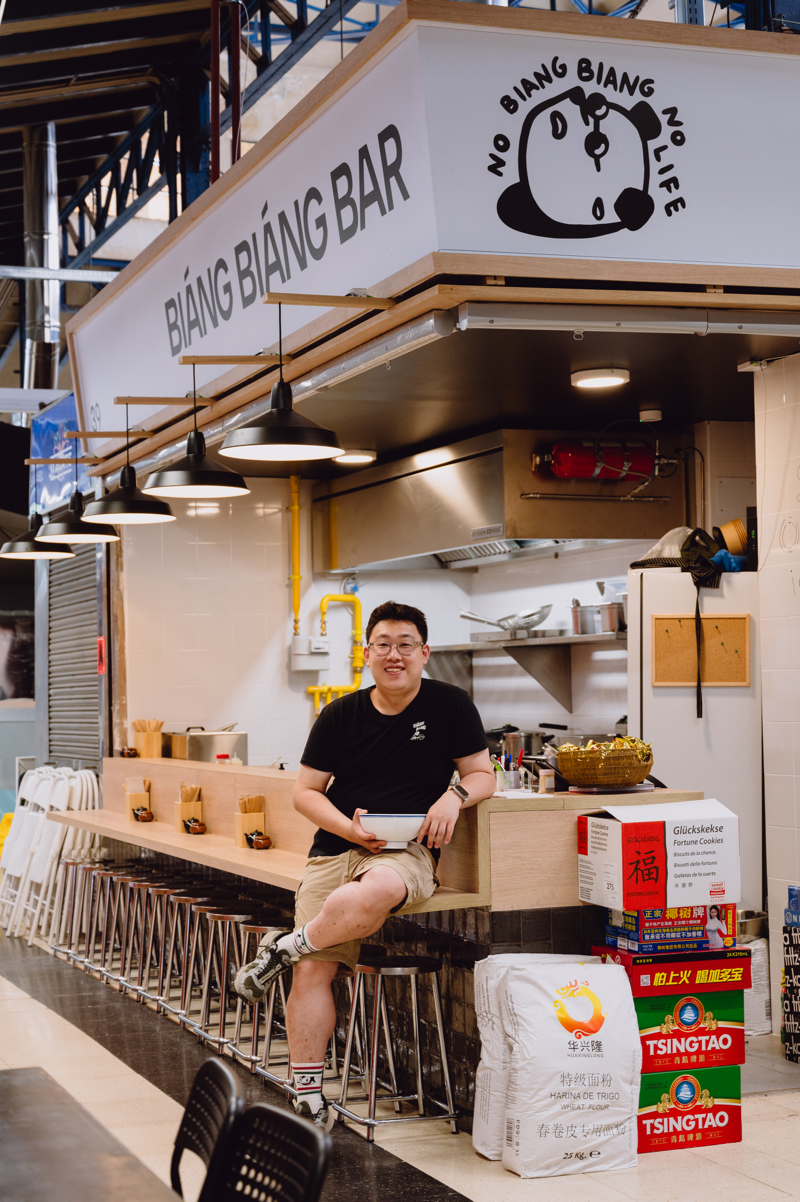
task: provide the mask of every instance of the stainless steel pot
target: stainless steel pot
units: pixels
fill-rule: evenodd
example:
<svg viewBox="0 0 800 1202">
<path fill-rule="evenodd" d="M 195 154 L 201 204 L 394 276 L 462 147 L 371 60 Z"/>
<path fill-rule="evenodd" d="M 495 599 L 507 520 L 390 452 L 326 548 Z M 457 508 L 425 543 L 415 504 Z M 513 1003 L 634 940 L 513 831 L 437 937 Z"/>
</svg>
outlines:
<svg viewBox="0 0 800 1202">
<path fill-rule="evenodd" d="M 742 944 L 749 943 L 757 939 L 768 935 L 767 920 L 767 912 L 744 909 L 737 912 L 737 943 Z"/>
<path fill-rule="evenodd" d="M 572 611 L 573 634 L 578 635 L 595 634 L 625 630 L 626 626 L 623 601 L 604 602 L 593 605 L 581 605 L 577 600 L 573 600 Z"/>
<path fill-rule="evenodd" d="M 515 727 L 508 725 L 485 732 L 491 754 L 498 755 L 509 754 L 513 760 L 517 759 L 521 749 L 525 757 L 541 755 L 543 746 L 543 737 L 541 733 L 522 731 Z"/>
<path fill-rule="evenodd" d="M 194 727 L 182 732 L 172 732 L 162 731 L 162 758 L 168 758 L 215 763 L 217 754 L 226 754 L 240 758 L 244 766 L 248 764 L 248 741 L 246 732 L 232 731 L 206 731 L 201 727 Z"/>
</svg>

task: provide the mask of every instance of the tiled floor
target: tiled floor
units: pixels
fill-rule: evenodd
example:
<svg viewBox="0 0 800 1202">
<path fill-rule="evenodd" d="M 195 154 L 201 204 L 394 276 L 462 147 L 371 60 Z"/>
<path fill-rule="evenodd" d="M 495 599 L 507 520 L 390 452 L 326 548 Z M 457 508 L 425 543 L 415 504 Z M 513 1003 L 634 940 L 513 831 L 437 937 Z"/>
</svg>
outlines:
<svg viewBox="0 0 800 1202">
<path fill-rule="evenodd" d="M 668 1202 L 679 1194 L 684 1202 L 705 1202 L 710 1196 L 730 1202 L 769 1202 L 800 1197 L 800 1090 L 781 1089 L 743 1098 L 743 1144 L 644 1155 L 636 1169 L 524 1181 L 474 1154 L 468 1134 L 451 1135 L 447 1123 L 407 1124 L 379 1129 L 378 1146 L 371 1146 L 351 1130 L 335 1129 L 332 1163 L 322 1202 L 379 1199 L 384 1202 L 502 1202 L 516 1198 L 528 1202 Z M 164 1180 L 168 1180 L 172 1144 L 192 1077 L 207 1053 L 173 1026 L 40 951 L 0 937 L 0 1068 L 40 1065 Z M 751 1049 L 751 1061 L 766 1075 L 766 1091 L 795 1080 L 794 1068 L 781 1062 L 769 1038 Z M 186 1153 L 183 1173 L 187 1202 L 194 1202 L 203 1174 L 201 1163 Z M 281 1103 L 277 1091 L 264 1092 L 247 1073 L 241 1073 L 249 1098 Z"/>
</svg>

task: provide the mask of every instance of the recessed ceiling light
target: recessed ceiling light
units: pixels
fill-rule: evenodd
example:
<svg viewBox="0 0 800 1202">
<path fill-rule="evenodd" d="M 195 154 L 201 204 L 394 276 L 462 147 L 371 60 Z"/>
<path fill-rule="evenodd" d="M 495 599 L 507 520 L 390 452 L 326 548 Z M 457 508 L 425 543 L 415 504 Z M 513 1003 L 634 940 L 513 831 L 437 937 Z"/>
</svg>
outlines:
<svg viewBox="0 0 800 1202">
<path fill-rule="evenodd" d="M 356 464 L 364 464 L 374 462 L 376 458 L 376 453 L 374 450 L 358 449 L 349 449 L 342 454 L 335 457 L 334 462 L 347 465 Z"/>
<path fill-rule="evenodd" d="M 594 369 L 571 372 L 571 382 L 573 386 L 588 389 L 599 389 L 613 387 L 629 382 L 630 376 L 629 372 L 624 369 L 603 367 Z"/>
<path fill-rule="evenodd" d="M 659 402 L 649 401 L 651 402 L 640 402 L 639 409 L 639 420 L 642 422 L 657 422 L 662 420 L 662 411 Z"/>
</svg>

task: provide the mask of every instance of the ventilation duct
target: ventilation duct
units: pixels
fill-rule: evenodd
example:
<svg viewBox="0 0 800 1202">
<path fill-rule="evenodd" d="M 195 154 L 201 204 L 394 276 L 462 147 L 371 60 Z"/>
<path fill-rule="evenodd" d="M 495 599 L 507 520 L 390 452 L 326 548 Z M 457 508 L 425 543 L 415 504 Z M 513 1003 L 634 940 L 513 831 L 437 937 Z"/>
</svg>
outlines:
<svg viewBox="0 0 800 1202">
<path fill-rule="evenodd" d="M 23 127 L 23 206 L 25 267 L 59 268 L 57 169 L 55 122 Z M 25 281 L 25 338 L 23 362 L 23 387 L 53 389 L 57 386 L 60 339 L 60 283 L 56 280 L 29 279 Z"/>
<path fill-rule="evenodd" d="M 683 474 L 657 478 L 657 503 L 642 506 L 618 503 L 634 487 L 629 480 L 561 481 L 546 466 L 533 475 L 533 465 L 566 431 L 499 430 L 317 484 L 313 495 L 312 518 L 314 571 L 320 572 L 364 570 L 469 569 L 500 562 L 588 548 L 619 539 L 659 537 L 665 528 L 686 524 Z M 682 436 L 667 433 L 662 436 L 662 452 L 672 454 Z M 573 437 L 594 439 L 594 433 L 575 432 Z M 527 499 L 535 486 L 538 499 Z"/>
</svg>

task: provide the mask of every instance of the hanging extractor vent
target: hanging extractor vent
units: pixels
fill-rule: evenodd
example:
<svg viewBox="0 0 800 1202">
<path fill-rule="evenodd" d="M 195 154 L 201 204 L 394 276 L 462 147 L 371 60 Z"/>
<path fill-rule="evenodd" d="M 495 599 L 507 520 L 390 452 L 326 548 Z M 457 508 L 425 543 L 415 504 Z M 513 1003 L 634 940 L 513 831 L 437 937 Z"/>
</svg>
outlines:
<svg viewBox="0 0 800 1202">
<path fill-rule="evenodd" d="M 594 431 L 560 431 L 500 430 L 355 472 L 315 486 L 312 512 L 314 570 L 319 572 L 395 568 L 467 569 L 531 555 L 552 554 L 565 541 L 571 550 L 589 542 L 662 537 L 663 530 L 686 524 L 683 473 L 653 479 L 654 504 L 620 504 L 635 485 L 628 479 L 560 480 L 544 458 L 560 438 L 595 439 Z M 661 437 L 662 453 L 670 455 L 682 436 L 666 434 Z"/>
</svg>

